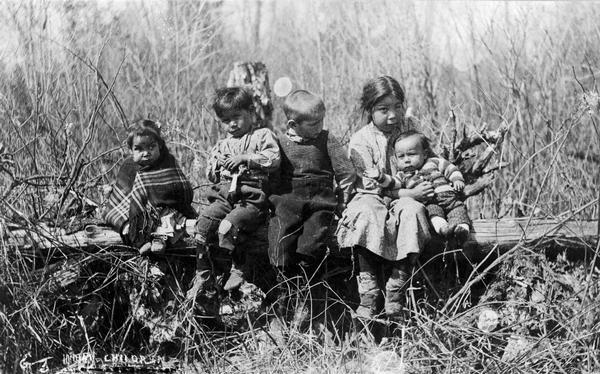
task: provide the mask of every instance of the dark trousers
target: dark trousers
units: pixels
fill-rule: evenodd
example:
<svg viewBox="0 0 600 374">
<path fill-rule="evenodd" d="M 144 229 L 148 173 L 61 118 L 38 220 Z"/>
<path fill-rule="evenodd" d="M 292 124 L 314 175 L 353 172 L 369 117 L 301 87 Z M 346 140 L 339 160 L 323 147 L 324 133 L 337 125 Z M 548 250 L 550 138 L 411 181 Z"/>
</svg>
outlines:
<svg viewBox="0 0 600 374">
<path fill-rule="evenodd" d="M 294 185 L 292 192 L 279 195 L 272 195 L 270 199 L 275 209 L 275 213 L 269 223 L 269 256 L 272 265 L 279 267 L 287 267 L 297 263 L 301 260 L 311 263 L 317 263 L 323 259 L 327 249 L 327 243 L 330 232 L 330 227 L 334 221 L 337 202 L 332 186 L 321 183 L 309 184 Z"/>
<path fill-rule="evenodd" d="M 213 186 L 207 195 L 207 199 L 210 204 L 199 215 L 196 225 L 196 233 L 200 235 L 209 243 L 214 242 L 219 238 L 219 245 L 227 249 L 232 250 L 231 245 L 236 243 L 239 238 L 239 234 L 249 233 L 258 229 L 265 221 L 267 214 L 268 202 L 265 192 L 256 187 L 245 185 L 241 185 L 236 192 L 229 192 L 229 183 L 223 183 Z M 232 239 L 235 243 L 221 243 L 221 235 L 217 236 L 217 233 L 220 223 L 225 219 L 232 223 L 231 234 L 227 236 Z"/>
</svg>

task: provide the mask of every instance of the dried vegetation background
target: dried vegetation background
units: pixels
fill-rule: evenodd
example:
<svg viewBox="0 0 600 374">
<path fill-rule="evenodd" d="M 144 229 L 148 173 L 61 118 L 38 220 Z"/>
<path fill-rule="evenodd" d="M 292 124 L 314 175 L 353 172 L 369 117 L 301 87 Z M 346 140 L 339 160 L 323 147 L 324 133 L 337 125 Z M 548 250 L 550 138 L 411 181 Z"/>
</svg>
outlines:
<svg viewBox="0 0 600 374">
<path fill-rule="evenodd" d="M 496 160 L 507 163 L 498 173 L 491 189 L 469 201 L 472 217 L 493 218 L 524 216 L 593 219 L 598 217 L 600 138 L 598 126 L 600 102 L 595 74 L 600 74 L 600 30 L 597 25 L 600 9 L 598 3 L 470 4 L 465 3 L 328 0 L 299 8 L 293 1 L 237 2 L 208 1 L 114 2 L 3 0 L 0 13 L 0 32 L 4 45 L 0 55 L 0 224 L 2 229 L 58 223 L 81 211 L 82 196 L 100 203 L 99 186 L 109 182 L 126 151 L 122 146 L 129 122 L 148 117 L 163 122 L 168 144 L 197 188 L 196 205 L 201 209 L 206 151 L 222 135 L 207 104 L 214 89 L 225 83 L 234 61 L 264 61 L 273 80 L 289 75 L 296 85 L 322 94 L 328 108 L 326 126 L 346 141 L 363 124 L 356 105 L 364 80 L 382 74 L 393 75 L 405 85 L 411 111 L 440 149 L 457 135 L 508 126 L 509 132 Z M 214 372 L 386 372 L 599 372 L 599 273 L 589 266 L 590 258 L 571 261 L 564 256 L 550 257 L 535 248 L 517 247 L 502 256 L 494 279 L 472 272 L 448 295 L 434 300 L 424 296 L 411 304 L 413 318 L 400 335 L 381 346 L 337 337 L 335 345 L 290 330 L 286 346 L 275 349 L 254 332 L 206 336 L 201 324 L 181 310 L 174 347 L 154 346 L 120 307 L 128 296 L 118 287 L 139 275 L 138 258 L 114 250 L 95 255 L 75 251 L 67 260 L 85 271 L 71 275 L 57 252 L 40 258 L 3 244 L 0 251 L 0 365 L 7 373 L 19 369 L 19 361 L 27 352 L 33 361 L 48 358 L 56 366 L 64 353 L 90 350 L 152 353 L 168 351 L 199 369 Z M 475 328 L 479 310 L 486 305 L 500 312 L 500 325 L 490 333 Z M 485 279 L 479 304 L 473 305 L 470 292 Z M 275 99 L 274 129 L 281 129 L 280 99 Z M 175 294 L 166 298 L 181 297 L 186 286 L 174 283 Z M 63 265 L 62 277 L 51 276 Z M 146 295 L 163 296 L 145 288 Z"/>
</svg>

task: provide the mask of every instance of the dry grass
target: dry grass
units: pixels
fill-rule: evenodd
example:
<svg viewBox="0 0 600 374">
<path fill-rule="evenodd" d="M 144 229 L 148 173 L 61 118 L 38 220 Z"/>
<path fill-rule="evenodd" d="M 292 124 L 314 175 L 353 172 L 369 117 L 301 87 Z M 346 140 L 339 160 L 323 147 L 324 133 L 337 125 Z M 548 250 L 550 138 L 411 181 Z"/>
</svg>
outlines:
<svg viewBox="0 0 600 374">
<path fill-rule="evenodd" d="M 269 67 L 272 79 L 287 74 L 299 85 L 322 94 L 327 104 L 327 126 L 345 140 L 363 124 L 355 106 L 365 79 L 384 73 L 397 77 L 406 87 L 409 103 L 425 130 L 440 144 L 449 143 L 454 134 L 509 125 L 509 137 L 495 159 L 508 162 L 489 191 L 469 201 L 472 215 L 486 218 L 521 215 L 584 218 L 598 218 L 598 205 L 589 203 L 598 198 L 600 145 L 598 124 L 600 105 L 595 75 L 598 71 L 600 36 L 596 23 L 599 8 L 595 3 L 555 4 L 553 8 L 495 15 L 490 25 L 461 34 L 471 51 L 463 71 L 439 58 L 430 30 L 433 17 L 420 17 L 420 11 L 441 12 L 450 20 L 460 17 L 436 2 L 426 6 L 382 0 L 367 3 L 336 0 L 316 3 L 305 15 L 305 23 L 281 15 L 291 14 L 292 2 L 265 2 L 259 14 L 253 1 L 240 6 L 250 13 L 248 29 L 257 30 L 256 14 L 276 15 L 260 25 L 271 29 L 267 36 L 235 38 L 228 31 L 225 3 L 209 1 L 165 1 L 162 13 L 135 2 L 107 16 L 100 2 L 4 1 L 1 22 L 20 47 L 0 60 L 0 176 L 0 223 L 34 226 L 37 221 L 55 222 L 66 212 L 69 189 L 98 202 L 98 186 L 110 181 L 125 151 L 121 146 L 128 123 L 147 116 L 165 123 L 170 146 L 197 188 L 196 201 L 201 204 L 205 155 L 220 133 L 206 102 L 216 86 L 223 85 L 234 60 L 261 60 Z M 448 290 L 440 300 L 424 290 L 409 301 L 412 321 L 382 346 L 356 336 L 339 335 L 333 345 L 320 337 L 289 330 L 285 347 L 279 347 L 261 330 L 229 335 L 208 330 L 188 315 L 180 316 L 184 338 L 178 338 L 178 355 L 211 372 L 416 372 L 590 372 L 599 371 L 598 322 L 591 311 L 598 307 L 597 272 L 584 263 L 546 262 L 527 264 L 531 269 L 544 269 L 525 290 L 542 283 L 549 294 L 541 304 L 516 290 L 525 275 L 507 267 L 524 248 L 517 248 L 497 261 L 515 293 L 486 299 L 487 304 L 512 299 L 509 314 L 521 315 L 488 334 L 473 327 L 479 306 L 470 305 L 472 286 L 490 280 L 478 270 L 466 275 L 467 283 Z M 122 278 L 140 276 L 135 257 L 110 250 L 93 255 L 82 253 L 69 256 L 69 265 L 84 272 L 74 275 L 66 271 L 56 280 L 56 255 L 36 259 L 2 244 L 0 258 L 0 362 L 13 369 L 26 349 L 36 360 L 89 349 L 156 352 L 153 345 L 138 346 L 137 325 L 129 315 L 115 325 L 105 325 L 121 312 L 117 290 Z M 529 351 L 509 360 L 501 358 L 506 342 L 525 328 L 533 340 Z M 556 287 L 540 281 L 550 274 L 567 274 L 571 278 Z M 176 284 L 171 298 L 181 301 L 185 286 Z M 275 128 L 282 119 L 276 98 Z M 76 277 L 75 288 L 61 285 Z M 531 320 L 543 325 L 531 330 Z"/>
</svg>

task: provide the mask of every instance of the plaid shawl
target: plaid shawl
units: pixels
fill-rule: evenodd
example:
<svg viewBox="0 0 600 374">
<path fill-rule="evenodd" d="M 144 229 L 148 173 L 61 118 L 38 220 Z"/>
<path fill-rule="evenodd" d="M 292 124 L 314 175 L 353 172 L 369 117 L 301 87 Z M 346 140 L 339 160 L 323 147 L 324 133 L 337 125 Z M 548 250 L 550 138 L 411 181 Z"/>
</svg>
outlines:
<svg viewBox="0 0 600 374">
<path fill-rule="evenodd" d="M 196 218 L 196 213 L 191 205 L 193 197 L 193 190 L 190 183 L 179 167 L 174 157 L 167 151 L 156 164 L 146 167 L 141 167 L 135 163 L 131 157 L 127 158 L 118 173 L 116 182 L 108 199 L 105 210 L 104 217 L 105 221 L 121 233 L 125 223 L 130 222 L 128 238 L 132 245 L 139 246 L 148 240 L 150 234 L 158 225 L 160 209 L 165 207 L 174 208 L 188 218 Z"/>
</svg>

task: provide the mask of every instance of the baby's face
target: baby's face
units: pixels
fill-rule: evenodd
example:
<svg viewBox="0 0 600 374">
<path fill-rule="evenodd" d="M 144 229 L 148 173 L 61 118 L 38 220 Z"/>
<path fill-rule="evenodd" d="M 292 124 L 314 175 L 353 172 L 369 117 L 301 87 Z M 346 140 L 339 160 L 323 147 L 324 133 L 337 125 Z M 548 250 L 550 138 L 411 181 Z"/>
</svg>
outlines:
<svg viewBox="0 0 600 374">
<path fill-rule="evenodd" d="M 151 136 L 143 135 L 145 136 L 134 136 L 132 144 L 132 153 L 133 161 L 138 164 L 142 166 L 146 166 L 154 164 L 158 160 L 160 156 L 160 148 L 158 142 Z"/>
<path fill-rule="evenodd" d="M 395 147 L 395 155 L 398 162 L 398 166 L 401 171 L 410 172 L 421 169 L 426 160 L 426 156 L 419 137 L 415 136 L 410 136 L 396 142 Z"/>
<path fill-rule="evenodd" d="M 234 137 L 238 138 L 249 132 L 256 123 L 256 118 L 254 113 L 247 110 L 238 110 L 232 109 L 223 113 L 222 117 L 219 118 L 228 133 Z"/>
</svg>

